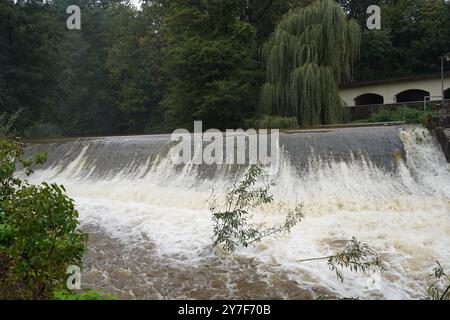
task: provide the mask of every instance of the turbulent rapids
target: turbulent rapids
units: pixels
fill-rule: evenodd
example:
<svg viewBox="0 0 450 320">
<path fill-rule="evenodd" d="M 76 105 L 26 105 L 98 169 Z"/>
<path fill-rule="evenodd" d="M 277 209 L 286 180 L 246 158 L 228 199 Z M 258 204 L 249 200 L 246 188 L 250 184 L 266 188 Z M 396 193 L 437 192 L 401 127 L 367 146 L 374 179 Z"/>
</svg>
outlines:
<svg viewBox="0 0 450 320">
<path fill-rule="evenodd" d="M 450 268 L 450 171 L 444 156 L 433 136 L 423 127 L 403 126 L 342 129 L 284 133 L 280 134 L 281 159 L 277 175 L 269 177 L 274 203 L 260 209 L 254 219 L 269 224 L 279 223 L 288 211 L 302 202 L 306 219 L 296 226 L 288 236 L 266 239 L 256 246 L 240 250 L 228 258 L 217 258 L 211 251 L 212 225 L 207 203 L 213 189 L 221 198 L 240 172 L 234 165 L 207 166 L 203 165 L 174 166 L 170 157 L 170 135 L 66 139 L 30 143 L 27 151 L 48 150 L 49 161 L 29 179 L 33 182 L 49 181 L 63 184 L 80 212 L 81 227 L 90 233 L 89 251 L 84 260 L 83 286 L 107 289 L 122 298 L 139 299 L 198 299 L 239 298 L 258 299 L 271 298 L 308 299 L 326 295 L 381 299 L 386 298 L 410 299 L 426 297 L 427 279 L 437 259 Z M 382 276 L 345 273 L 345 282 L 341 284 L 323 261 L 298 263 L 300 259 L 325 256 L 337 251 L 353 236 L 380 252 L 388 270 Z"/>
</svg>

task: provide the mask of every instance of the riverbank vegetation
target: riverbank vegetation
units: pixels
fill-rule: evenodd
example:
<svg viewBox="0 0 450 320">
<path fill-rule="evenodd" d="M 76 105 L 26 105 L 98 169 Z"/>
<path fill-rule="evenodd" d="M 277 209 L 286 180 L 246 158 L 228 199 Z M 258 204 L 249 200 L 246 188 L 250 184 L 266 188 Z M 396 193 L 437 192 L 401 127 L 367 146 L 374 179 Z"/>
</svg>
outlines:
<svg viewBox="0 0 450 320">
<path fill-rule="evenodd" d="M 69 266 L 81 266 L 83 254 L 86 250 L 87 235 L 79 230 L 78 213 L 75 208 L 74 201 L 67 196 L 63 186 L 45 183 L 38 185 L 32 185 L 26 181 L 26 177 L 32 174 L 34 166 L 42 165 L 46 160 L 46 154 L 37 153 L 31 158 L 27 158 L 24 153 L 24 145 L 14 137 L 14 133 L 10 131 L 12 124 L 18 117 L 7 119 L 3 116 L 0 120 L 0 299 L 31 299 L 40 300 L 44 299 L 87 300 L 112 299 L 113 296 L 92 290 L 76 291 L 72 292 L 67 289 L 67 280 L 69 276 L 67 272 Z"/>
<path fill-rule="evenodd" d="M 350 59 L 355 52 L 356 31 L 352 31 L 353 46 L 344 41 L 311 51 L 313 61 L 330 56 L 334 59 L 315 66 L 303 61 L 297 75 L 296 87 L 306 78 L 311 85 L 327 80 L 327 101 L 308 100 L 308 93 L 316 97 L 319 92 L 315 86 L 297 88 L 304 100 L 285 104 L 271 101 L 268 97 L 281 97 L 282 93 L 267 85 L 279 82 L 265 76 L 296 66 L 291 59 L 275 61 L 275 48 L 280 49 L 285 37 L 299 36 L 314 41 L 313 34 L 282 33 L 291 24 L 312 12 L 314 7 L 330 2 L 325 0 L 248 0 L 207 1 L 166 0 L 144 1 L 139 10 L 127 1 L 111 0 L 92 1 L 88 0 L 18 1 L 0 0 L 0 102 L 0 112 L 11 115 L 22 109 L 15 130 L 28 137 L 93 135 L 168 132 L 175 128 L 191 128 L 194 120 L 202 120 L 205 127 L 230 128 L 244 127 L 249 120 L 272 124 L 278 120 L 266 121 L 268 116 L 285 119 L 295 116 L 299 125 L 339 121 L 339 113 L 320 111 L 325 104 L 333 110 L 340 110 L 336 94 L 338 82 L 376 79 L 439 71 L 439 57 L 450 48 L 450 3 L 443 1 L 380 1 L 340 0 L 339 25 L 333 27 L 322 20 L 311 25 L 312 29 L 336 30 L 323 40 L 336 41 L 345 30 L 358 24 L 362 32 L 359 60 Z M 382 11 L 382 30 L 366 30 L 366 9 L 369 4 L 380 4 Z M 81 8 L 81 30 L 67 30 L 66 25 L 66 8 L 73 3 Z M 311 101 L 315 112 L 304 107 Z M 311 48 L 311 42 L 305 42 L 303 49 Z M 280 125 L 292 125 L 291 121 L 281 121 Z M 357 23 L 347 21 L 344 12 Z M 305 115 L 297 116 L 308 110 L 311 117 Z M 350 63 L 354 69 L 349 78 Z M 311 9 L 301 10 L 312 3 Z M 352 53 L 346 57 L 339 53 Z"/>
<path fill-rule="evenodd" d="M 425 127 L 429 127 L 430 119 L 436 113 L 432 111 L 426 111 L 406 106 L 404 106 L 397 108 L 380 108 L 379 110 L 375 111 L 365 120 L 358 120 L 353 123 L 369 123 L 392 122 L 404 122 L 410 124 L 421 124 L 425 126 Z"/>
<path fill-rule="evenodd" d="M 42 164 L 46 157 L 42 154 L 37 154 L 31 159 L 25 158 L 22 144 L 16 140 L 0 137 L 0 294 L 2 299 L 43 299 L 50 298 L 55 290 L 65 286 L 67 277 L 66 272 L 68 265 L 81 265 L 81 260 L 85 247 L 86 235 L 78 230 L 78 213 L 75 209 L 73 200 L 66 196 L 64 187 L 54 184 L 30 185 L 23 177 L 32 173 L 32 166 Z"/>
</svg>

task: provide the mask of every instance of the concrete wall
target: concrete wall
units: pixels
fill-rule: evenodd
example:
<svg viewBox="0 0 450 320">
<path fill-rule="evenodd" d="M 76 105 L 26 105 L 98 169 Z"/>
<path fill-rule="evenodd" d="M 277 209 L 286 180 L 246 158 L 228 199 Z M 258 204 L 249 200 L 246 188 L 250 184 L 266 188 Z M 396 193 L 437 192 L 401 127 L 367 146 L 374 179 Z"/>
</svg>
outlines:
<svg viewBox="0 0 450 320">
<path fill-rule="evenodd" d="M 349 106 L 355 106 L 355 98 L 361 95 L 369 93 L 380 95 L 384 97 L 384 104 L 392 104 L 396 103 L 396 95 L 404 91 L 412 89 L 416 89 L 428 91 L 433 96 L 441 96 L 441 78 L 436 78 L 434 79 L 410 80 L 404 80 L 397 82 L 373 84 L 351 87 L 341 89 L 340 95 L 342 100 Z M 444 90 L 450 88 L 450 76 L 446 75 L 444 82 Z"/>
</svg>

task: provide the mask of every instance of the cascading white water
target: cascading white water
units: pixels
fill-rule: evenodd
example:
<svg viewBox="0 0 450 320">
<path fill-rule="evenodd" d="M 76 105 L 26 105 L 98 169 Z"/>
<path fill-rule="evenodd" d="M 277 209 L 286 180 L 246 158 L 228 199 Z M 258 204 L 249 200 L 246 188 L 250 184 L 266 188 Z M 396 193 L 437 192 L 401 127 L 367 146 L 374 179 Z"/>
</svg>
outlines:
<svg viewBox="0 0 450 320">
<path fill-rule="evenodd" d="M 199 166 L 174 167 L 168 155 L 167 136 L 86 139 L 33 145 L 29 151 L 45 148 L 50 152 L 49 164 L 29 178 L 33 182 L 49 181 L 64 184 L 70 196 L 77 201 L 82 227 L 91 233 L 90 251 L 85 260 L 84 284 L 108 289 L 125 298 L 312 298 L 324 294 L 369 298 L 426 298 L 427 279 L 437 259 L 450 269 L 450 178 L 449 167 L 437 143 L 425 128 L 408 126 L 389 128 L 307 133 L 282 138 L 283 152 L 278 176 L 271 178 L 271 192 L 275 200 L 273 204 L 260 209 L 254 218 L 259 222 L 277 225 L 298 202 L 303 204 L 306 218 L 286 236 L 266 239 L 255 246 L 240 250 L 228 258 L 216 258 L 211 251 L 212 226 L 207 204 L 212 190 L 222 196 L 233 180 L 234 171 L 224 165 L 205 175 Z M 324 262 L 297 262 L 301 259 L 328 255 L 342 248 L 344 242 L 353 236 L 367 243 L 381 254 L 389 269 L 382 276 L 345 273 L 345 283 L 340 283 Z"/>
</svg>

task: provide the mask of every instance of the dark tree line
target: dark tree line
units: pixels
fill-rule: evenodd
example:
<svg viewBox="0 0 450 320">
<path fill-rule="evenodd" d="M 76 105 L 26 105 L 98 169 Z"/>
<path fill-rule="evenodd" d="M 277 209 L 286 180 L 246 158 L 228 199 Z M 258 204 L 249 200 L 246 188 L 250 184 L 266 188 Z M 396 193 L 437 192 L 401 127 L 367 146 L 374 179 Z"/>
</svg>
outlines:
<svg viewBox="0 0 450 320">
<path fill-rule="evenodd" d="M 266 79 L 260 51 L 280 19 L 290 8 L 307 5 L 314 0 L 145 0 L 139 10 L 126 1 L 112 0 L 18 0 L 0 0 L 0 113 L 13 114 L 20 109 L 16 128 L 30 136 L 71 135 L 100 135 L 104 134 L 169 132 L 173 128 L 183 127 L 190 128 L 195 120 L 203 120 L 205 126 L 223 129 L 243 126 L 243 120 L 254 117 L 260 89 Z M 369 0 L 338 0 L 350 17 L 359 21 L 364 30 L 367 17 L 365 10 L 369 4 L 379 4 L 382 9 L 382 30 L 376 31 L 363 30 L 361 56 L 354 76 L 355 81 L 437 71 L 439 67 L 439 55 L 450 51 L 450 4 L 442 0 Z M 66 8 L 74 3 L 81 8 L 81 30 L 67 30 L 66 25 Z"/>
<path fill-rule="evenodd" d="M 379 5 L 382 13 L 382 30 L 363 30 L 360 61 L 356 69 L 355 80 L 369 80 L 434 72 L 440 71 L 440 56 L 450 51 L 450 2 L 443 0 L 339 0 L 338 2 L 349 12 L 349 16 L 357 20 L 364 27 L 367 19 L 366 8 L 370 5 Z M 445 68 L 450 69 L 450 64 Z"/>
</svg>

